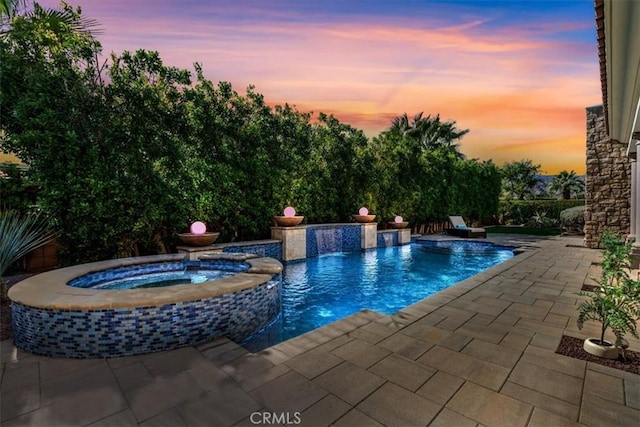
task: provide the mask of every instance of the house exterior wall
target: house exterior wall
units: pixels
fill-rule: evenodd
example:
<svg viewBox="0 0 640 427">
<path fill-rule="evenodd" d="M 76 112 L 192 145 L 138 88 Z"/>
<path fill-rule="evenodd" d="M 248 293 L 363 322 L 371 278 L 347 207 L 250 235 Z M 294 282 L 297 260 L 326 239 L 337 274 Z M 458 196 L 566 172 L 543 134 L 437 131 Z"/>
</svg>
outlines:
<svg viewBox="0 0 640 427">
<path fill-rule="evenodd" d="M 627 144 L 611 139 L 606 130 L 603 105 L 586 108 L 587 130 L 586 186 L 585 235 L 584 245 L 588 248 L 599 248 L 601 233 L 606 229 L 626 238 L 630 232 L 631 164 L 627 155 Z"/>
</svg>

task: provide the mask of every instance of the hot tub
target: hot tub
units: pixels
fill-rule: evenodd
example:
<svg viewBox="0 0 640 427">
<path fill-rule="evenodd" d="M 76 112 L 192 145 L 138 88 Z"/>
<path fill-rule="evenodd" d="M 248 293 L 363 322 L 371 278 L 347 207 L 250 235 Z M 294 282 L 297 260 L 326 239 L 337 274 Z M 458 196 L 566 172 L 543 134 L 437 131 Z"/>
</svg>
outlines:
<svg viewBox="0 0 640 427">
<path fill-rule="evenodd" d="M 269 325 L 281 311 L 282 265 L 278 260 L 247 254 L 223 253 L 203 255 L 199 261 L 187 261 L 184 254 L 175 254 L 119 259 L 79 265 L 55 270 L 33 276 L 13 286 L 9 291 L 12 308 L 14 342 L 17 347 L 33 353 L 47 356 L 85 358 L 125 356 L 172 349 L 201 343 L 222 336 L 238 341 Z M 220 278 L 175 286 L 147 287 L 128 289 L 103 289 L 84 285 L 113 279 L 114 275 L 133 276 L 159 270 L 175 271 L 181 264 L 186 269 L 200 268 L 217 270 L 229 273 Z"/>
</svg>

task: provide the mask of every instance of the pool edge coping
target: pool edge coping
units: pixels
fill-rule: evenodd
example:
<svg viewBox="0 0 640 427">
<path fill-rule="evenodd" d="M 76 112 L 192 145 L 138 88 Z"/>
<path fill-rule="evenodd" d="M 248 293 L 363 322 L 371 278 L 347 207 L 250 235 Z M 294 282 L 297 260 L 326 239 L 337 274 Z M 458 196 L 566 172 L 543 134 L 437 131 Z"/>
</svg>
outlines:
<svg viewBox="0 0 640 427">
<path fill-rule="evenodd" d="M 17 283 L 9 289 L 8 295 L 12 302 L 26 306 L 44 309 L 69 310 L 80 310 L 84 311 L 153 306 L 196 300 L 218 296 L 254 287 L 267 282 L 282 271 L 282 264 L 276 259 L 264 257 L 245 260 L 251 265 L 247 272 L 241 272 L 229 277 L 181 287 L 173 287 L 169 293 L 166 288 L 155 288 L 116 290 L 78 288 L 67 285 L 70 280 L 88 273 L 121 267 L 152 263 L 187 260 L 184 254 L 167 254 L 138 257 L 123 258 L 76 265 L 53 270 L 32 276 Z"/>
</svg>

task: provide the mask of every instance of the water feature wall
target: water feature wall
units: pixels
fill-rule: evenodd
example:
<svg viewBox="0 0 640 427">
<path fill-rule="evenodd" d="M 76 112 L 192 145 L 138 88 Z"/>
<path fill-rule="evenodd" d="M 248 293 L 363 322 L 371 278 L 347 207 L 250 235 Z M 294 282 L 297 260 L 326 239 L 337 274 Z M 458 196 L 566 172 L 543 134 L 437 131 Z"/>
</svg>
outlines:
<svg viewBox="0 0 640 427">
<path fill-rule="evenodd" d="M 290 261 L 312 257 L 327 253 L 338 252 L 350 252 L 389 246 L 403 245 L 411 243 L 411 229 L 388 230 L 377 232 L 377 223 L 349 223 L 347 224 L 326 224 L 306 225 L 290 227 L 272 227 L 272 239 L 282 241 L 282 261 Z"/>
<path fill-rule="evenodd" d="M 397 233 L 397 230 L 389 230 L 387 231 L 382 231 L 378 233 L 377 238 L 377 248 L 381 248 L 393 246 L 399 246 L 399 233 Z"/>
<path fill-rule="evenodd" d="M 357 225 L 336 227 L 329 225 L 323 225 L 325 226 L 308 227 L 306 231 L 306 257 L 312 257 L 328 253 L 357 251 L 361 250 L 361 227 Z"/>
<path fill-rule="evenodd" d="M 322 224 L 304 225 L 289 227 L 271 227 L 271 240 L 243 242 L 220 243 L 204 247 L 190 247 L 184 246 L 178 247 L 178 251 L 187 255 L 188 259 L 197 260 L 200 256 L 211 253 L 231 252 L 251 253 L 284 261 L 292 261 L 334 252 L 348 252 L 364 250 L 382 247 L 403 245 L 411 243 L 411 230 L 407 228 L 377 231 L 377 223 L 347 223 L 343 224 Z"/>
</svg>

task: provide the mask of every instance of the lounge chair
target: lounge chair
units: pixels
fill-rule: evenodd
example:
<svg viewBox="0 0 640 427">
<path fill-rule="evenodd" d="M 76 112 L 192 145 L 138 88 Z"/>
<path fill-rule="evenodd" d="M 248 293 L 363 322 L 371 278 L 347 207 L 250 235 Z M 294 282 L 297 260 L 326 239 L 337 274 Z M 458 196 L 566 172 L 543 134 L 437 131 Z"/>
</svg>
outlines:
<svg viewBox="0 0 640 427">
<path fill-rule="evenodd" d="M 449 216 L 449 221 L 453 227 L 445 230 L 448 235 L 466 238 L 470 238 L 479 237 L 486 238 L 487 236 L 486 230 L 483 228 L 475 228 L 467 226 L 464 220 L 461 216 Z"/>
</svg>

